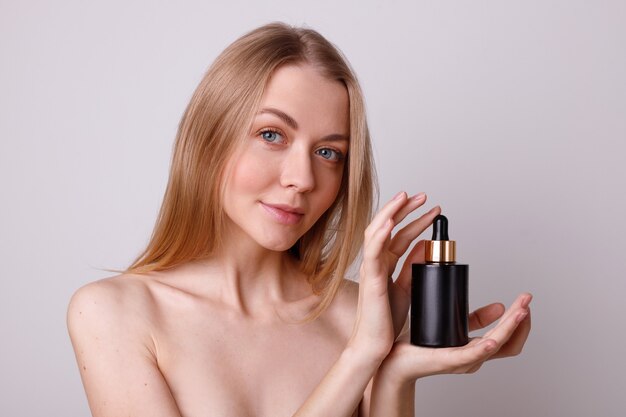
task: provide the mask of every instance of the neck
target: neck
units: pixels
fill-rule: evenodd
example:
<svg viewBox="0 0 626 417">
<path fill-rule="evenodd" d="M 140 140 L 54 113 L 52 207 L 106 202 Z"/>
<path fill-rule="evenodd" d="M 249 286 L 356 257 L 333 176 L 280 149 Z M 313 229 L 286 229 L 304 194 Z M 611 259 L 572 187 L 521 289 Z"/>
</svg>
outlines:
<svg viewBox="0 0 626 417">
<path fill-rule="evenodd" d="M 297 259 L 286 251 L 274 251 L 263 247 L 246 235 L 229 230 L 225 235 L 230 237 L 222 241 L 221 247 L 209 258 L 194 262 L 203 276 L 211 276 L 211 293 L 216 295 L 221 302 L 245 316 L 258 317 L 275 317 L 276 309 L 282 309 L 302 301 L 311 301 L 311 289 L 304 274 L 300 272 Z"/>
</svg>

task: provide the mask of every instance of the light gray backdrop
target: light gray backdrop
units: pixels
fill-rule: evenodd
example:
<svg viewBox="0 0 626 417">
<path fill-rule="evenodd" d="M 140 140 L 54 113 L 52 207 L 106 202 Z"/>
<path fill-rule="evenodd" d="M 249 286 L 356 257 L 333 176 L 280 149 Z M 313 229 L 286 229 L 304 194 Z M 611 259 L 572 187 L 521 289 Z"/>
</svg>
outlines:
<svg viewBox="0 0 626 417">
<path fill-rule="evenodd" d="M 533 328 L 524 353 L 515 359 L 488 362 L 476 375 L 431 377 L 417 382 L 417 414 L 423 416 L 622 416 L 624 406 L 625 282 L 624 278 L 626 93 L 626 2 L 605 0 L 447 1 L 269 1 L 179 2 L 153 1 L 0 1 L 0 241 L 1 273 L 0 416 L 88 416 L 89 411 L 64 322 L 69 296 L 81 285 L 111 275 L 94 268 L 124 268 L 147 243 L 165 189 L 173 141 L 179 119 L 201 76 L 221 50 L 248 30 L 274 20 L 307 25 L 321 32 L 347 55 L 364 88 L 380 180 L 382 202 L 401 190 L 428 193 L 427 208 L 440 204 L 451 220 L 450 231 L 458 246 L 459 260 L 470 264 L 471 308 L 499 300 L 508 305 L 522 291 L 533 292 Z"/>
</svg>

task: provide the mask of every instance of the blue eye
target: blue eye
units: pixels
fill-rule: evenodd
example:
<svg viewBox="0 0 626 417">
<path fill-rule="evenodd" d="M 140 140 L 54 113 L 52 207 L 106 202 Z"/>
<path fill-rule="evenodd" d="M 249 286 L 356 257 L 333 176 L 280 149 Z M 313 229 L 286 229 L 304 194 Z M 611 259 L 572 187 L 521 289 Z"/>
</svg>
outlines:
<svg viewBox="0 0 626 417">
<path fill-rule="evenodd" d="M 267 129 L 260 132 L 261 137 L 267 142 L 272 143 L 280 142 L 276 139 L 276 136 L 283 136 L 278 131 L 270 129 Z"/>
<path fill-rule="evenodd" d="M 330 160 L 339 161 L 343 158 L 343 154 L 340 152 L 330 148 L 323 148 L 317 151 L 317 153 L 325 159 Z"/>
</svg>

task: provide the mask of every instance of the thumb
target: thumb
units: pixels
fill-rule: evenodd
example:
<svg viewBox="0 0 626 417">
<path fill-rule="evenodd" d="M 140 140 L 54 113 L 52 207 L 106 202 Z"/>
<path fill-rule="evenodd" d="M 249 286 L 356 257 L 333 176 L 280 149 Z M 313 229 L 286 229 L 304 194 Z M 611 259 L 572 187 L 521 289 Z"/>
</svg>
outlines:
<svg viewBox="0 0 626 417">
<path fill-rule="evenodd" d="M 425 240 L 419 240 L 415 245 L 410 252 L 405 261 L 402 267 L 399 275 L 395 283 L 401 288 L 405 291 L 405 293 L 410 295 L 411 288 L 412 268 L 412 263 L 425 263 Z"/>
</svg>

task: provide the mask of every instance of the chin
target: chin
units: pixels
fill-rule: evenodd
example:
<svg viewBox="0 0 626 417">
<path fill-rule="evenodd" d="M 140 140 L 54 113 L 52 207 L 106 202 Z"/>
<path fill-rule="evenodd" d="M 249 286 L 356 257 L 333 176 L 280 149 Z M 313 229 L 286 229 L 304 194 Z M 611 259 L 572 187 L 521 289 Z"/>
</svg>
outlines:
<svg viewBox="0 0 626 417">
<path fill-rule="evenodd" d="M 259 240 L 258 243 L 266 249 L 279 252 L 283 252 L 289 250 L 296 243 L 298 239 L 291 239 L 287 240 L 283 238 L 284 239 L 269 240 L 271 239 L 263 240 Z"/>
</svg>

